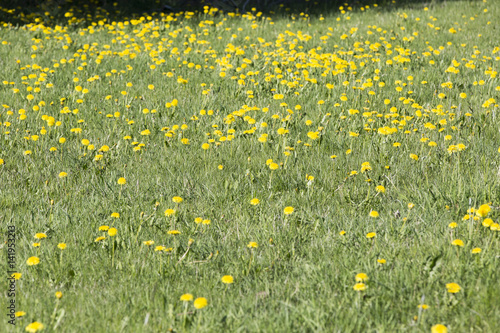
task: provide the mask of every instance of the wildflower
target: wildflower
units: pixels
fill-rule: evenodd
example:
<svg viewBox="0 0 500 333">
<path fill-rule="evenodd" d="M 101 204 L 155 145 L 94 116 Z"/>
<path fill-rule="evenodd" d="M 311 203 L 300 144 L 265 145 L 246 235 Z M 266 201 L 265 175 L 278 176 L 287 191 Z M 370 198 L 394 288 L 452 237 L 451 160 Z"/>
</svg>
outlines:
<svg viewBox="0 0 500 333">
<path fill-rule="evenodd" d="M 109 226 L 103 225 L 104 226 L 100 226 L 98 230 L 101 231 L 105 231 L 109 230 Z"/>
<path fill-rule="evenodd" d="M 371 212 L 370 210 L 369 216 L 375 218 L 379 217 L 379 213 L 376 211 L 372 210 Z"/>
<path fill-rule="evenodd" d="M 386 190 L 384 186 L 380 185 L 376 187 L 376 191 L 381 193 L 385 193 Z"/>
<path fill-rule="evenodd" d="M 168 234 L 173 235 L 177 235 L 181 233 L 180 231 L 176 230 L 171 230 L 167 232 Z"/>
<path fill-rule="evenodd" d="M 226 275 L 222 277 L 221 280 L 224 284 L 232 284 L 233 282 L 233 277 L 230 275 Z"/>
<path fill-rule="evenodd" d="M 175 203 L 179 203 L 183 202 L 183 199 L 182 198 L 178 196 L 174 196 L 172 199 L 173 202 Z"/>
<path fill-rule="evenodd" d="M 261 201 L 257 198 L 253 198 L 250 202 L 251 205 L 255 205 L 254 206 L 259 204 L 260 202 Z"/>
<path fill-rule="evenodd" d="M 377 259 L 377 262 L 381 264 L 385 264 L 386 262 L 386 260 L 381 258 L 382 259 Z"/>
<path fill-rule="evenodd" d="M 56 246 L 60 249 L 63 250 L 65 249 L 67 245 L 64 243 L 60 243 Z"/>
<path fill-rule="evenodd" d="M 196 298 L 193 304 L 196 309 L 201 309 L 207 306 L 208 304 L 207 299 L 203 297 Z"/>
<path fill-rule="evenodd" d="M 285 215 L 289 215 L 293 213 L 294 212 L 294 208 L 290 206 L 286 207 L 285 206 L 284 213 Z"/>
<path fill-rule="evenodd" d="M 247 246 L 249 248 L 257 248 L 258 246 L 257 242 L 249 242 Z"/>
<path fill-rule="evenodd" d="M 482 221 L 482 225 L 485 227 L 489 227 L 493 224 L 493 220 L 491 218 L 487 218 Z"/>
<path fill-rule="evenodd" d="M 309 132 L 308 131 L 307 136 L 313 140 L 316 140 L 318 137 L 319 136 L 319 132 Z"/>
<path fill-rule="evenodd" d="M 67 173 L 65 172 L 60 172 L 58 176 L 60 177 L 58 178 L 63 178 L 67 176 Z"/>
<path fill-rule="evenodd" d="M 480 248 L 475 248 L 470 252 L 473 254 L 478 254 L 482 252 L 482 249 Z"/>
<path fill-rule="evenodd" d="M 452 222 L 447 226 L 452 229 L 453 229 L 457 227 L 457 223 L 456 222 Z"/>
<path fill-rule="evenodd" d="M 164 213 L 165 215 L 166 216 L 170 216 L 175 214 L 175 210 L 171 209 L 167 209 L 167 211 L 166 209 Z"/>
<path fill-rule="evenodd" d="M 279 168 L 279 165 L 278 164 L 273 162 L 273 163 L 270 164 L 269 167 L 271 170 L 275 170 Z"/>
<path fill-rule="evenodd" d="M 446 284 L 447 291 L 450 293 L 458 293 L 461 289 L 461 287 L 456 283 L 450 283 Z"/>
<path fill-rule="evenodd" d="M 111 217 L 115 218 L 119 218 L 120 216 L 120 214 L 116 212 L 113 212 L 111 215 Z"/>
<path fill-rule="evenodd" d="M 120 177 L 122 178 L 119 178 L 117 182 L 119 185 L 123 185 L 126 184 L 126 179 L 124 177 Z"/>
<path fill-rule="evenodd" d="M 181 301 L 187 302 L 193 300 L 193 295 L 188 293 L 187 294 L 183 294 L 180 298 Z"/>
<path fill-rule="evenodd" d="M 419 308 L 424 310 L 429 308 L 430 307 L 426 304 L 422 304 L 418 305 L 418 309 Z"/>
<path fill-rule="evenodd" d="M 362 162 L 361 168 L 361 172 L 363 173 L 367 171 L 371 171 L 372 169 L 372 168 L 369 162 L 364 162 L 363 164 Z"/>
<path fill-rule="evenodd" d="M 463 247 L 464 245 L 463 241 L 459 239 L 456 239 L 452 241 L 452 245 L 457 246 Z"/>
<path fill-rule="evenodd" d="M 147 240 L 149 241 L 144 241 L 143 244 L 149 246 L 153 245 L 154 243 L 154 241 L 152 240 Z"/>
<path fill-rule="evenodd" d="M 57 299 L 61 299 L 63 295 L 63 293 L 59 291 L 55 293 L 55 295 Z"/>
<path fill-rule="evenodd" d="M 21 317 L 26 315 L 26 312 L 22 311 L 18 311 L 16 312 L 15 313 L 15 317 Z"/>
<path fill-rule="evenodd" d="M 408 203 L 408 209 L 410 209 L 414 208 L 415 205 L 412 203 Z"/>
<path fill-rule="evenodd" d="M 485 204 L 483 205 L 481 205 L 476 211 L 476 215 L 480 217 L 486 217 L 489 212 L 491 211 L 491 207 L 489 205 Z"/>
<path fill-rule="evenodd" d="M 342 236 L 346 234 L 347 233 L 343 230 L 338 233 Z"/>
<path fill-rule="evenodd" d="M 447 327 L 441 324 L 437 324 L 431 327 L 431 333 L 447 333 Z"/>
<path fill-rule="evenodd" d="M 38 239 L 42 239 L 47 237 L 48 236 L 44 233 L 36 233 L 34 237 L 34 238 Z"/>
<path fill-rule="evenodd" d="M 45 326 L 41 323 L 36 321 L 26 326 L 25 330 L 30 333 L 35 333 L 42 330 L 44 327 Z"/>
<path fill-rule="evenodd" d="M 26 262 L 27 264 L 27 265 L 31 266 L 38 265 L 40 263 L 40 259 L 37 257 L 33 256 L 29 258 L 28 258 Z"/>
<path fill-rule="evenodd" d="M 356 282 L 362 282 L 368 280 L 368 278 L 367 274 L 363 273 L 358 273 L 355 277 Z"/>
<path fill-rule="evenodd" d="M 410 158 L 414 159 L 416 162 L 419 158 L 418 155 L 414 154 L 410 154 Z"/>
<path fill-rule="evenodd" d="M 22 273 L 13 273 L 11 276 L 11 278 L 15 278 L 13 279 L 18 280 L 22 277 Z"/>
<path fill-rule="evenodd" d="M 95 242 L 99 242 L 105 239 L 107 237 L 103 236 L 101 236 L 97 237 L 94 241 Z"/>
<path fill-rule="evenodd" d="M 363 283 L 356 283 L 353 287 L 354 290 L 357 291 L 363 291 L 367 289 L 367 286 Z"/>
<path fill-rule="evenodd" d="M 366 238 L 370 239 L 376 237 L 376 233 L 375 232 L 371 232 L 367 234 L 366 237 Z"/>
<path fill-rule="evenodd" d="M 108 231 L 108 235 L 112 237 L 116 235 L 117 233 L 117 229 L 115 228 L 110 228 Z"/>
<path fill-rule="evenodd" d="M 202 149 L 204 150 L 208 150 L 210 147 L 211 146 L 207 143 L 203 143 L 205 144 L 202 144 Z"/>
</svg>

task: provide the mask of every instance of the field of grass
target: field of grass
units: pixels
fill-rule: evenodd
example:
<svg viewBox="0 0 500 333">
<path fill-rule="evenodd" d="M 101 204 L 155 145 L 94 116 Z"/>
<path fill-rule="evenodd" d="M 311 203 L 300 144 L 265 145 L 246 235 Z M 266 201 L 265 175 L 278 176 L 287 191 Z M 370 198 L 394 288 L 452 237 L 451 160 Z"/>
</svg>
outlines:
<svg viewBox="0 0 500 333">
<path fill-rule="evenodd" d="M 204 12 L 152 13 L 111 21 L 105 11 L 74 7 L 59 15 L 64 21 L 45 15 L 20 15 L 19 10 L 0 7 L 0 157 L 1 283 L 2 314 L 0 332 L 327 332 L 497 332 L 500 325 L 500 158 L 499 1 L 449 1 L 401 5 L 345 6 L 323 14 L 309 15 L 282 7 L 271 13 L 252 11 L 242 15 L 207 8 Z M 15 321 L 9 317 L 11 300 L 15 301 Z"/>
</svg>

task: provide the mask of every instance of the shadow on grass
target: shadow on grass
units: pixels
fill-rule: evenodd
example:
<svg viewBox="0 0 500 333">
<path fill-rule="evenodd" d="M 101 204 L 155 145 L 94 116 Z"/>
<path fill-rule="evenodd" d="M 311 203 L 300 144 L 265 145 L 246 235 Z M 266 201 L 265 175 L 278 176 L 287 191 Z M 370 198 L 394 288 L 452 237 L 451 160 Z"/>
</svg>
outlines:
<svg viewBox="0 0 500 333">
<path fill-rule="evenodd" d="M 408 7 L 431 7 L 446 0 L 296 0 L 92 0 L 88 1 L 82 0 L 3 0 L 0 6 L 0 24 L 7 23 L 14 25 L 23 25 L 31 23 L 42 23 L 49 26 L 54 25 L 89 25 L 105 18 L 107 22 L 117 21 L 116 22 L 139 18 L 143 16 L 153 16 L 162 13 L 171 13 L 178 14 L 192 11 L 194 15 L 206 13 L 208 8 L 212 7 L 224 12 L 234 12 L 238 13 L 253 12 L 262 12 L 269 16 L 278 16 L 285 17 L 293 14 L 298 15 L 302 13 L 312 16 L 329 15 L 346 11 L 357 11 L 376 7 L 380 10 L 388 11 Z M 217 15 L 216 11 L 211 15 Z"/>
</svg>

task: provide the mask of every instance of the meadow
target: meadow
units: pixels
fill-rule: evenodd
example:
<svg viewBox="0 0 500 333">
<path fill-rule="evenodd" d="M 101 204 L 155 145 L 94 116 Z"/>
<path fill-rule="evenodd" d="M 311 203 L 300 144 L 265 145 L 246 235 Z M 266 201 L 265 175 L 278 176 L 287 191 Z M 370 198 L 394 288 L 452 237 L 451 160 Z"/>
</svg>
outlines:
<svg viewBox="0 0 500 333">
<path fill-rule="evenodd" d="M 2 240 L 1 280 L 2 306 L 1 332 L 496 332 L 500 326 L 500 121 L 499 117 L 500 5 L 499 0 L 342 5 L 329 11 L 299 12 L 283 6 L 266 13 L 253 8 L 243 14 L 206 7 L 200 11 L 162 12 L 115 16 L 112 9 L 65 4 L 58 13 L 29 14 L 14 8 L 0 7 L 0 213 Z M 15 327 L 6 307 L 15 299 Z"/>
</svg>

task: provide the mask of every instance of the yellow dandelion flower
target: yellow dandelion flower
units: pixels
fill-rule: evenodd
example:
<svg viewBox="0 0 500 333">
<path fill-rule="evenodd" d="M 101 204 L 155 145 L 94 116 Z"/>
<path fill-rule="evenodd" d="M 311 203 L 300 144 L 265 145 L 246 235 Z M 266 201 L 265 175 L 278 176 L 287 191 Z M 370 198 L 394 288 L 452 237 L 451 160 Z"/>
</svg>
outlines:
<svg viewBox="0 0 500 333">
<path fill-rule="evenodd" d="M 437 324 L 431 327 L 431 333 L 447 333 L 447 327 L 441 324 Z"/>
<path fill-rule="evenodd" d="M 253 198 L 250 202 L 251 205 L 255 205 L 254 206 L 259 204 L 260 202 L 261 201 L 257 198 Z"/>
<path fill-rule="evenodd" d="M 207 306 L 208 304 L 207 299 L 203 297 L 198 297 L 200 298 L 196 298 L 193 304 L 196 309 L 201 309 Z"/>
<path fill-rule="evenodd" d="M 175 214 L 175 210 L 171 209 L 167 209 L 167 211 L 166 209 L 164 213 L 166 217 L 171 216 Z"/>
<path fill-rule="evenodd" d="M 447 291 L 450 293 L 458 293 L 461 289 L 461 287 L 456 283 L 450 283 L 446 284 Z"/>
<path fill-rule="evenodd" d="M 43 330 L 44 326 L 42 323 L 36 321 L 26 326 L 25 331 L 29 332 L 30 333 L 35 333 L 39 331 Z"/>
<path fill-rule="evenodd" d="M 493 224 L 493 220 L 491 218 L 487 218 L 482 221 L 482 225 L 485 227 L 489 227 Z"/>
<path fill-rule="evenodd" d="M 354 290 L 357 291 L 363 291 L 367 289 L 367 286 L 363 283 L 356 283 L 353 287 Z"/>
<path fill-rule="evenodd" d="M 36 233 L 34 237 L 34 238 L 38 239 L 42 239 L 47 237 L 48 236 L 44 233 Z"/>
<path fill-rule="evenodd" d="M 278 164 L 273 162 L 273 163 L 270 164 L 269 167 L 271 170 L 275 170 L 279 168 L 279 165 Z"/>
<path fill-rule="evenodd" d="M 116 235 L 117 233 L 117 229 L 115 228 L 110 228 L 108 231 L 108 235 L 112 237 Z"/>
<path fill-rule="evenodd" d="M 27 265 L 31 266 L 38 265 L 40 263 L 40 259 L 37 257 L 33 256 L 29 258 L 28 258 L 26 262 L 27 264 Z"/>
<path fill-rule="evenodd" d="M 476 211 L 476 215 L 480 217 L 486 217 L 489 212 L 491 211 L 491 207 L 487 204 L 482 204 Z"/>
<path fill-rule="evenodd" d="M 355 277 L 355 281 L 358 282 L 362 282 L 368 280 L 368 277 L 366 273 L 358 273 Z"/>
<path fill-rule="evenodd" d="M 183 202 L 183 198 L 182 198 L 178 196 L 174 196 L 172 199 L 173 202 L 175 203 L 179 203 Z"/>
<path fill-rule="evenodd" d="M 230 275 L 226 275 L 222 277 L 221 280 L 224 284 L 232 284 L 234 281 L 233 277 Z"/>
</svg>

